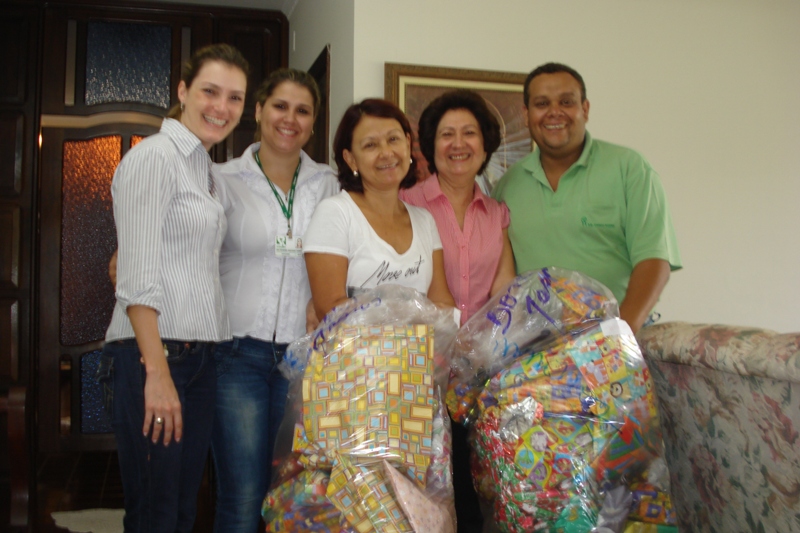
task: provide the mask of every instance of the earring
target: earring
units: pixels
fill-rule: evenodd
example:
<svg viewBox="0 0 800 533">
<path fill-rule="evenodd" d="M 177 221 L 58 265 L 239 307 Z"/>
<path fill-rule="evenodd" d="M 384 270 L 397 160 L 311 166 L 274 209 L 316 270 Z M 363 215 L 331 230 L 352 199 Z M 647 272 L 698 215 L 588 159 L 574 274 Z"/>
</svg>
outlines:
<svg viewBox="0 0 800 533">
<path fill-rule="evenodd" d="M 180 109 L 182 113 L 185 109 L 185 105 L 182 101 L 180 104 Z"/>
<path fill-rule="evenodd" d="M 315 131 L 312 127 L 311 135 L 314 135 Z"/>
<path fill-rule="evenodd" d="M 359 172 L 356 170 L 354 170 L 353 173 L 354 177 L 358 178 L 359 176 Z"/>
<path fill-rule="evenodd" d="M 409 158 L 411 159 L 409 160 L 411 165 L 413 165 L 414 161 L 413 162 L 413 158 Z"/>
</svg>

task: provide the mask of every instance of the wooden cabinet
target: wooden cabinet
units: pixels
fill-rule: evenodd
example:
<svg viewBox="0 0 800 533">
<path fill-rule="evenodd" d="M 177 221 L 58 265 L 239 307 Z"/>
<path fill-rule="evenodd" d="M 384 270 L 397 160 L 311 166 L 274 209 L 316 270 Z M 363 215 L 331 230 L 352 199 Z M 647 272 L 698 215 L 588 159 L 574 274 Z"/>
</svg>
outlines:
<svg viewBox="0 0 800 533">
<path fill-rule="evenodd" d="M 7 523 L 13 528 L 27 526 L 32 464 L 30 451 L 32 420 L 30 405 L 33 397 L 30 390 L 32 337 L 35 326 L 32 319 L 33 311 L 36 217 L 37 130 L 39 33 L 41 22 L 41 11 L 34 7 L 12 4 L 3 6 L 3 15 L 0 19 L 0 47 L 3 51 L 3 59 L 0 63 L 0 429 L 0 452 L 0 476 L 3 486 L 0 494 L 7 495 L 9 505 L 0 507 L 9 516 L 0 516 L 0 523 Z"/>
<path fill-rule="evenodd" d="M 113 439 L 102 417 L 92 374 L 114 303 L 113 290 L 106 276 L 107 262 L 116 244 L 108 187 L 115 165 L 133 143 L 158 130 L 162 118 L 176 101 L 181 64 L 200 46 L 223 41 L 239 47 L 252 66 L 246 108 L 241 124 L 226 143 L 211 153 L 218 162 L 237 155 L 251 142 L 255 129 L 253 91 L 270 71 L 288 64 L 288 19 L 280 12 L 184 5 L 105 2 L 101 0 L 65 1 L 14 0 L 4 3 L 0 27 L 0 45 L 5 55 L 0 67 L 0 418 L 11 404 L 19 405 L 19 394 L 9 403 L 9 390 L 22 390 L 28 407 L 25 439 L 29 439 L 28 452 L 50 452 L 114 448 Z M 0 485 L 12 467 L 6 457 L 12 447 L 4 434 L 0 439 Z"/>
</svg>

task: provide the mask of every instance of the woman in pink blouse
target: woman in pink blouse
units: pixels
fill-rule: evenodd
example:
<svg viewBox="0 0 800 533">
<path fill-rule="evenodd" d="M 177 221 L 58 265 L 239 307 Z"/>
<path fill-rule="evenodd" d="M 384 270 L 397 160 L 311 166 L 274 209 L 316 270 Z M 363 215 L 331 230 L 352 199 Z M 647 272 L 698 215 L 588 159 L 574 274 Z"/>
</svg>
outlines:
<svg viewBox="0 0 800 533">
<path fill-rule="evenodd" d="M 419 123 L 420 148 L 427 161 L 431 176 L 408 190 L 401 190 L 401 199 L 410 204 L 426 208 L 434 217 L 442 243 L 447 284 L 461 314 L 462 324 L 496 293 L 507 285 L 515 276 L 514 260 L 508 235 L 509 215 L 507 207 L 485 195 L 476 184 L 476 178 L 485 168 L 493 152 L 498 148 L 501 138 L 499 124 L 481 96 L 470 90 L 454 90 L 443 94 L 431 102 L 422 113 Z M 466 430 L 458 424 L 453 424 L 453 457 L 454 483 L 459 533 L 481 531 L 482 519 L 476 494 L 472 486 L 469 465 L 469 449 L 466 442 Z"/>
<path fill-rule="evenodd" d="M 515 277 L 513 254 L 507 232 L 509 216 L 506 206 L 486 196 L 476 184 L 476 177 L 485 169 L 492 154 L 498 147 L 501 139 L 499 124 L 480 95 L 470 90 L 454 90 L 443 94 L 431 102 L 422 113 L 419 123 L 419 136 L 420 148 L 427 161 L 431 176 L 411 189 L 401 191 L 401 199 L 410 204 L 426 208 L 434 216 L 443 246 L 445 270 L 448 286 L 460 310 L 462 324 L 496 293 Z"/>
</svg>

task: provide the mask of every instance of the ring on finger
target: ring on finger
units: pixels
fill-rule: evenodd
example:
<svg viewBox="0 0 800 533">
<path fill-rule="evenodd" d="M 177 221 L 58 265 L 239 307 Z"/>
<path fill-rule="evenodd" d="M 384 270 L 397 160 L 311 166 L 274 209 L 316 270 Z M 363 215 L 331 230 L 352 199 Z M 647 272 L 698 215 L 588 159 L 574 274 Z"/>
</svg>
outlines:
<svg viewBox="0 0 800 533">
<path fill-rule="evenodd" d="M 162 417 L 156 417 L 155 422 L 155 423 L 159 425 L 163 424 L 164 420 Z"/>
</svg>

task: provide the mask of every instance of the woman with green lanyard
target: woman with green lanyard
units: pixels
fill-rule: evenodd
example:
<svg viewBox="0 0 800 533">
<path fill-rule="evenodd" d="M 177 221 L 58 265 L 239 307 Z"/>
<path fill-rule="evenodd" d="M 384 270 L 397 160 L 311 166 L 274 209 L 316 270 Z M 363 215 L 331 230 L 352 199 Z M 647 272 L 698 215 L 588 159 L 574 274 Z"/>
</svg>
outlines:
<svg viewBox="0 0 800 533">
<path fill-rule="evenodd" d="M 262 501 L 269 487 L 275 435 L 283 417 L 288 384 L 277 368 L 289 343 L 306 333 L 306 309 L 311 296 L 302 250 L 302 237 L 317 203 L 339 191 L 337 177 L 329 166 L 315 162 L 301 150 L 311 135 L 320 97 L 316 83 L 307 73 L 291 69 L 281 69 L 272 73 L 256 92 L 257 143 L 250 146 L 241 157 L 213 168 L 219 196 L 228 220 L 228 229 L 220 254 L 220 280 L 228 309 L 233 341 L 218 345 L 216 352 L 218 387 L 212 445 L 218 480 L 217 507 L 214 532 L 254 532 L 258 529 Z"/>
</svg>

